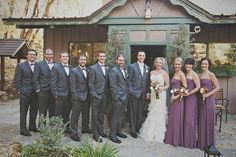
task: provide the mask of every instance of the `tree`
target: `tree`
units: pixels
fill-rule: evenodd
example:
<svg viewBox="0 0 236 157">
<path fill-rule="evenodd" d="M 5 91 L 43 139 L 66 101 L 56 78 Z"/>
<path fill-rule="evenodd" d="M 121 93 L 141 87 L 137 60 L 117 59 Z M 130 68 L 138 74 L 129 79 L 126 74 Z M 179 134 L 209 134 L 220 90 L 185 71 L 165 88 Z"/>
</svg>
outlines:
<svg viewBox="0 0 236 157">
<path fill-rule="evenodd" d="M 105 43 L 105 47 L 104 49 L 106 53 L 107 51 L 107 63 L 106 61 L 107 66 L 111 67 L 115 66 L 116 62 L 116 58 L 118 54 L 124 54 L 124 40 L 122 34 L 123 36 L 123 34 L 116 30 L 112 29 L 111 33 L 108 35 L 108 39 L 106 45 Z"/>
<path fill-rule="evenodd" d="M 233 44 L 230 44 L 230 47 L 229 52 L 225 53 L 225 56 L 227 56 L 229 61 L 233 63 L 235 63 L 236 61 L 236 44 L 235 43 L 231 43 Z"/>
</svg>

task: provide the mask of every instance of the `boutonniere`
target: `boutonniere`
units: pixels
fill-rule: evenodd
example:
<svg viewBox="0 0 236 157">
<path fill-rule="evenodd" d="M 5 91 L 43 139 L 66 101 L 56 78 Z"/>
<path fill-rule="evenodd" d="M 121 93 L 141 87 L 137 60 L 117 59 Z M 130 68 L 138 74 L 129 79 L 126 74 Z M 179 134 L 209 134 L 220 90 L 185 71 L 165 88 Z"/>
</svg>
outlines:
<svg viewBox="0 0 236 157">
<path fill-rule="evenodd" d="M 148 73 L 149 71 L 149 69 L 146 65 L 145 67 L 145 72 Z"/>
<path fill-rule="evenodd" d="M 105 66 L 105 70 L 108 70 L 110 68 L 107 66 Z"/>
<path fill-rule="evenodd" d="M 129 75 L 127 70 L 124 70 L 125 74 L 125 76 L 127 79 Z"/>
</svg>

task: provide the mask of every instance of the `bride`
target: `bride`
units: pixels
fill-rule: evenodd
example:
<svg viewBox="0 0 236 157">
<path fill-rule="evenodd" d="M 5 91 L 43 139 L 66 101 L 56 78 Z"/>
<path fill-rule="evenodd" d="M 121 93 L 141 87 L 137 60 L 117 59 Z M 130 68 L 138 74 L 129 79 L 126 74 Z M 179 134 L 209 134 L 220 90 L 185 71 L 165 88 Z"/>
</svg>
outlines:
<svg viewBox="0 0 236 157">
<path fill-rule="evenodd" d="M 161 57 L 157 57 L 154 61 L 154 70 L 150 72 L 151 86 L 151 99 L 148 110 L 149 110 L 147 117 L 140 130 L 140 136 L 146 141 L 163 143 L 163 141 L 165 137 L 166 127 L 167 116 L 166 95 L 166 91 L 169 87 L 170 85 L 168 71 L 168 67 L 165 59 Z"/>
</svg>

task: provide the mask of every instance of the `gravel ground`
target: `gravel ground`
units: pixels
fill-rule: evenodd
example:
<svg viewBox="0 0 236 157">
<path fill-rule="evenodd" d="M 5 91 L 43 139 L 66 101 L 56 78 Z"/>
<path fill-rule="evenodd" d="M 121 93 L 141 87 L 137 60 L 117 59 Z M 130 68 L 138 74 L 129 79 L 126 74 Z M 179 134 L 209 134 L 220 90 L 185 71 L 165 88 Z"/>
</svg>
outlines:
<svg viewBox="0 0 236 157">
<path fill-rule="evenodd" d="M 121 144 L 115 144 L 113 145 L 119 149 L 119 156 L 122 157 L 197 157 L 204 156 L 202 151 L 198 149 L 191 149 L 180 147 L 174 147 L 166 144 L 154 143 L 149 143 L 144 141 L 140 138 L 135 139 L 128 135 L 128 130 L 128 125 L 124 128 L 124 132 L 129 136 L 127 139 L 123 140 Z M 34 135 L 31 137 L 26 137 L 19 135 L 19 100 L 18 99 L 5 102 L 0 102 L 0 157 L 5 145 L 12 141 L 19 141 L 25 144 L 29 144 L 35 139 L 39 137 L 39 133 L 31 133 Z M 223 157 L 236 157 L 236 114 L 229 114 L 228 121 L 227 123 L 223 122 L 222 127 L 222 131 L 220 134 L 218 131 L 218 125 L 216 128 L 216 133 L 217 137 L 216 138 L 217 146 L 219 150 L 223 155 Z M 78 145 L 80 144 L 73 141 L 66 135 L 63 142 L 74 145 Z M 82 140 L 86 138 L 91 139 L 91 135 L 85 134 L 87 135 L 83 135 Z M 108 128 L 106 128 L 106 132 L 109 132 Z M 95 141 L 91 140 L 94 144 L 95 144 Z M 108 139 L 102 139 L 105 141 Z"/>
</svg>

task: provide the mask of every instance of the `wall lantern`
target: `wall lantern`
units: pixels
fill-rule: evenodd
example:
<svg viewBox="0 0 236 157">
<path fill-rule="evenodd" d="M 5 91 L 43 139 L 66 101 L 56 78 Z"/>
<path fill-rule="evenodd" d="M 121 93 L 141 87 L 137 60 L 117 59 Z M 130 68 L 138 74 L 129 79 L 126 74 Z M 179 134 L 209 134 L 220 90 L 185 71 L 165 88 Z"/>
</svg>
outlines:
<svg viewBox="0 0 236 157">
<path fill-rule="evenodd" d="M 145 12 L 145 16 L 144 17 L 148 19 L 150 19 L 152 16 L 151 1 L 152 0 L 146 0 Z"/>
</svg>

